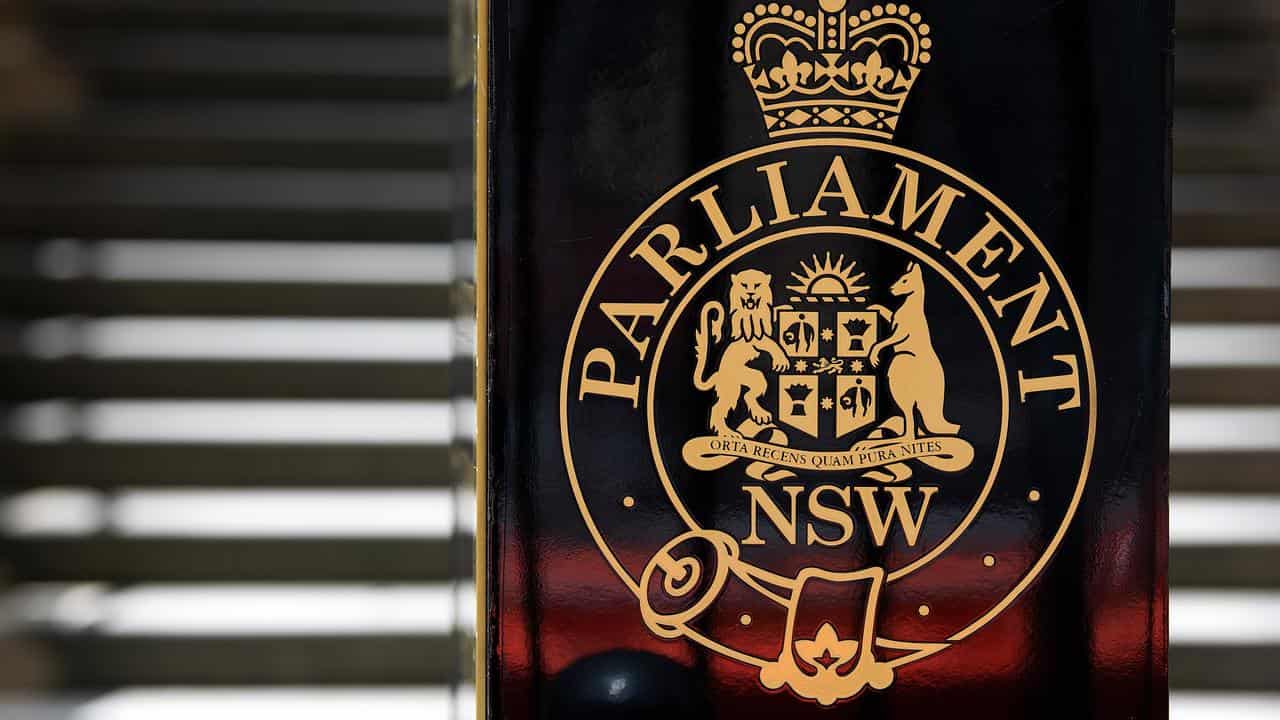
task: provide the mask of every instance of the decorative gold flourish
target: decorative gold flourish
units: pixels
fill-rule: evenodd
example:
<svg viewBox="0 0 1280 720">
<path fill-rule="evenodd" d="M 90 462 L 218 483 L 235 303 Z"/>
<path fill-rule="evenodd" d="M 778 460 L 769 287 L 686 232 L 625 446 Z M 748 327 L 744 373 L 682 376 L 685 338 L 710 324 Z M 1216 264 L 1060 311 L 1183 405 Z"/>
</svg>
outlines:
<svg viewBox="0 0 1280 720">
<path fill-rule="evenodd" d="M 843 372 L 845 363 L 843 359 L 832 359 L 820 358 L 814 364 L 812 368 L 814 373 L 833 375 Z"/>
<path fill-rule="evenodd" d="M 859 647 L 858 640 L 841 640 L 832 623 L 824 623 L 813 640 L 798 640 L 794 642 L 796 654 L 812 667 L 828 669 L 842 666 L 854 657 Z"/>
<path fill-rule="evenodd" d="M 777 660 L 762 667 L 759 679 L 766 688 L 776 690 L 786 686 L 797 694 L 826 706 L 857 696 L 869 687 L 879 690 L 887 689 L 895 679 L 894 663 L 880 661 L 874 653 L 877 640 L 875 630 L 878 607 L 885 574 L 882 568 L 872 568 L 854 573 L 834 573 L 810 568 L 801 572 L 797 579 L 797 588 L 788 605 L 788 623 L 782 651 Z M 810 589 L 815 586 L 863 588 L 863 608 L 855 628 L 856 638 L 842 638 L 831 621 L 823 622 L 813 639 L 798 638 L 794 635 Z"/>
<path fill-rule="evenodd" d="M 720 594 L 728 577 L 731 565 L 737 562 L 738 546 L 730 536 L 716 531 L 691 531 L 678 536 L 666 544 L 650 561 L 641 577 L 640 594 L 642 617 L 651 631 L 663 638 L 674 639 L 687 633 L 689 623 L 711 607 Z M 709 577 L 702 560 L 693 551 L 677 555 L 677 548 L 694 544 L 709 546 L 713 560 Z M 664 611 L 656 608 L 653 590 L 661 588 L 663 595 L 657 596 L 656 601 L 664 606 L 675 605 L 677 609 Z M 693 594 L 700 586 L 702 592 Z"/>
<path fill-rule="evenodd" d="M 789 88 L 799 87 L 809 82 L 813 72 L 813 62 L 800 62 L 793 51 L 788 50 L 783 56 L 780 66 L 776 67 L 769 71 L 769 76 L 778 87 Z"/>
<path fill-rule="evenodd" d="M 893 70 L 884 66 L 882 57 L 879 51 L 872 51 L 865 63 L 859 62 L 852 63 L 850 72 L 853 78 L 866 85 L 881 88 L 887 83 L 893 80 L 895 74 Z"/>
</svg>

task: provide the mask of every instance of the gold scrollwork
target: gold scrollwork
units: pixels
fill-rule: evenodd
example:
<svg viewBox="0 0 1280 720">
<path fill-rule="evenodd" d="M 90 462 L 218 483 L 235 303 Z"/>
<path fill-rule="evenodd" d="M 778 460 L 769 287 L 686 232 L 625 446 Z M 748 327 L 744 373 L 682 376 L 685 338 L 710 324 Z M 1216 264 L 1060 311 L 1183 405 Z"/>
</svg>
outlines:
<svg viewBox="0 0 1280 720">
<path fill-rule="evenodd" d="M 761 683 L 768 689 L 777 690 L 786 686 L 802 697 L 812 699 L 825 706 L 856 696 L 869 687 L 879 690 L 887 689 L 895 680 L 894 664 L 876 658 L 876 616 L 885 577 L 884 569 L 876 567 L 853 573 L 832 573 L 812 568 L 807 569 L 798 576 L 798 588 L 789 602 L 787 628 L 782 651 L 776 661 L 762 666 L 760 674 Z M 796 636 L 800 608 L 810 585 L 865 587 L 866 596 L 860 622 L 854 627 L 845 628 L 845 638 L 831 621 L 823 622 L 812 640 Z"/>
<path fill-rule="evenodd" d="M 700 530 L 687 532 L 674 538 L 653 556 L 641 577 L 639 597 L 644 621 L 650 630 L 664 639 L 674 639 L 685 635 L 689 624 L 712 606 L 721 593 L 728 578 L 731 567 L 738 562 L 738 546 L 729 535 L 718 531 Z M 714 557 L 710 577 L 704 570 L 704 559 L 697 557 L 693 551 L 677 556 L 676 551 L 682 546 L 699 541 L 709 547 Z M 660 573 L 660 587 L 666 596 L 665 600 L 680 602 L 684 608 L 671 612 L 664 612 L 654 607 L 655 573 Z"/>
</svg>

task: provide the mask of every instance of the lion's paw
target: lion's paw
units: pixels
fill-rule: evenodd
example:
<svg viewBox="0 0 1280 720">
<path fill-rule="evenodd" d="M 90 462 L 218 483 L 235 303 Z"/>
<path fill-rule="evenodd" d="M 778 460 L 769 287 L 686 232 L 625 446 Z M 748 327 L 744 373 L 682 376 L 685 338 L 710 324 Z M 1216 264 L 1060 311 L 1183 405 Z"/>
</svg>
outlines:
<svg viewBox="0 0 1280 720">
<path fill-rule="evenodd" d="M 760 411 L 751 413 L 752 420 L 758 424 L 764 426 L 772 424 L 774 419 L 772 413 L 771 413 L 762 409 Z"/>
</svg>

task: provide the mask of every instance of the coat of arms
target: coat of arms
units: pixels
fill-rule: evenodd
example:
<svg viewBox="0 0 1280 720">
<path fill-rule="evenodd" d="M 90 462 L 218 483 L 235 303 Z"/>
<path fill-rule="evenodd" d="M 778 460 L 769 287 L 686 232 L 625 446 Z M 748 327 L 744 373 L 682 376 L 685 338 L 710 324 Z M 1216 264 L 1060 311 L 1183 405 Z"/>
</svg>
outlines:
<svg viewBox="0 0 1280 720">
<path fill-rule="evenodd" d="M 707 427 L 710 435 L 691 440 L 685 450 L 686 461 L 697 469 L 718 469 L 730 458 L 759 456 L 755 443 L 799 448 L 796 438 L 825 445 L 790 455 L 783 468 L 764 461 L 750 461 L 746 472 L 753 478 L 775 481 L 795 477 L 794 469 L 847 471 L 860 469 L 864 477 L 889 484 L 911 478 L 913 460 L 950 472 L 966 469 L 973 456 L 973 448 L 959 436 L 961 427 L 945 418 L 946 372 L 933 345 L 926 308 L 926 291 L 920 266 L 913 262 L 887 289 L 898 305 L 868 304 L 866 294 L 872 281 L 851 258 L 826 256 L 803 263 L 786 287 L 788 304 L 775 303 L 772 275 L 756 269 L 743 270 L 729 277 L 728 309 L 718 300 L 703 305 L 696 340 L 697 363 L 693 385 L 714 396 Z M 716 342 L 722 345 L 714 372 L 708 371 Z M 843 457 L 834 443 L 848 440 Z M 730 445 L 725 440 L 751 441 Z"/>
</svg>

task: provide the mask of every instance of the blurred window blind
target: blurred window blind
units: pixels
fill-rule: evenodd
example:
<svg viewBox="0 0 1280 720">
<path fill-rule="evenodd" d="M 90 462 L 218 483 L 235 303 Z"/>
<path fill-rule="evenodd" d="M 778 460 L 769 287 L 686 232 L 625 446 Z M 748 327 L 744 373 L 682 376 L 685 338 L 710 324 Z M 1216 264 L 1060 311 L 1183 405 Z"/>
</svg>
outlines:
<svg viewBox="0 0 1280 720">
<path fill-rule="evenodd" d="M 1280 538 L 1280 283 L 1280 208 L 1275 201 L 1280 182 L 1280 114 L 1275 77 L 1280 58 L 1280 5 L 1270 0 L 1181 0 L 1178 4 L 1175 135 L 1171 456 L 1171 679 L 1173 720 L 1199 718 L 1258 719 L 1280 717 Z"/>
<path fill-rule="evenodd" d="M 470 259 L 469 180 L 457 207 L 453 162 L 468 158 L 469 104 L 451 78 L 449 0 L 27 0 L 25 15 L 84 90 L 79 112 L 40 124 L 10 125 L 0 143 L 0 308 L 0 389 L 5 417 L 0 463 L 6 483 L 0 501 L 0 717 L 147 720 L 154 718 L 446 718 L 470 716 L 472 490 L 457 483 L 471 463 L 471 305 L 465 302 Z"/>
<path fill-rule="evenodd" d="M 7 483 L 0 514 L 4 564 L 0 665 L 27 682 L 0 702 L 0 716 L 118 720 L 182 717 L 441 717 L 468 710 L 469 599 L 470 495 L 453 481 L 468 464 L 471 345 L 457 275 L 468 273 L 465 213 L 448 194 L 451 156 L 465 158 L 466 102 L 450 101 L 447 0 L 40 0 L 33 5 L 55 49 L 79 74 L 88 94 L 78 117 L 21 135 L 0 147 L 3 329 L 0 382 L 9 429 L 0 456 Z M 1274 670 L 1280 662 L 1280 334 L 1280 106 L 1276 103 L 1280 7 L 1267 0 L 1181 0 L 1177 67 L 1171 531 L 1173 717 L 1177 720 L 1280 717 Z"/>
</svg>

